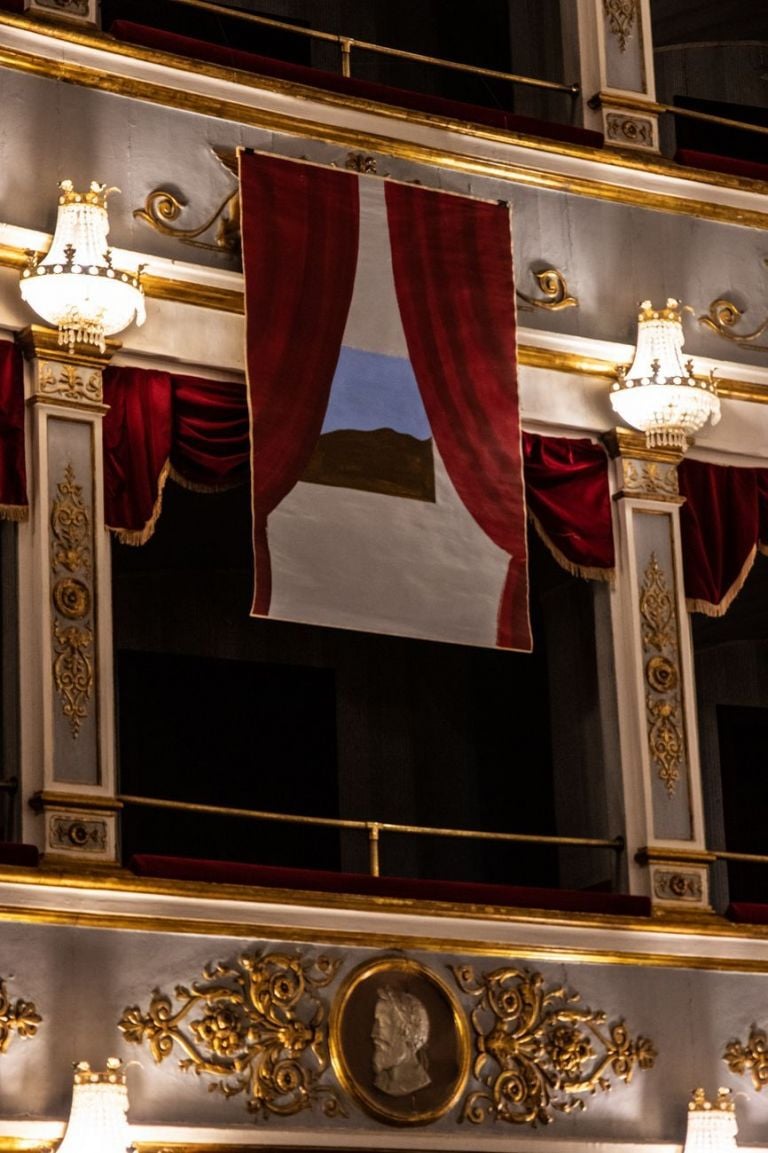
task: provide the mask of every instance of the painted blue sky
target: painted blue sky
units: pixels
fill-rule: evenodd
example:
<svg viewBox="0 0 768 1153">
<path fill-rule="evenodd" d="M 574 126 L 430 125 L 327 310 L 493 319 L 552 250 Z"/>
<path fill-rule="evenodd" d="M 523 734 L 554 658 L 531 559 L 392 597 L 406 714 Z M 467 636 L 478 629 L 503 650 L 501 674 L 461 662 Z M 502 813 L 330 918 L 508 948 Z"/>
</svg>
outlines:
<svg viewBox="0 0 768 1153">
<path fill-rule="evenodd" d="M 409 359 L 369 352 L 349 347 L 342 347 L 331 390 L 328 408 L 321 433 L 347 429 L 366 431 L 385 428 L 409 434 L 419 440 L 428 440 L 432 434 Z"/>
</svg>

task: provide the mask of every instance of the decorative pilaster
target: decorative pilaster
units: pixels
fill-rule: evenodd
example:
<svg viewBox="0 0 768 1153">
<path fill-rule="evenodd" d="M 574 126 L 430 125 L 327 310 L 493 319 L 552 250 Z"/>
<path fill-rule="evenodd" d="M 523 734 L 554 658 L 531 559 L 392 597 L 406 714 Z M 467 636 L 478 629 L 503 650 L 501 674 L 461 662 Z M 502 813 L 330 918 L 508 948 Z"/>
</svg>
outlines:
<svg viewBox="0 0 768 1153">
<path fill-rule="evenodd" d="M 647 449 L 644 436 L 617 429 L 608 440 L 614 458 L 618 546 L 617 583 L 614 595 L 614 640 L 631 891 L 650 894 L 655 910 L 709 910 L 708 868 L 711 858 L 706 854 L 696 721 L 691 638 L 683 588 L 677 468 L 682 454 L 670 449 Z"/>
<path fill-rule="evenodd" d="M 112 684 L 111 605 L 108 541 L 104 531 L 101 426 L 105 409 L 102 399 L 102 371 L 117 346 L 114 342 L 103 356 L 89 348 L 70 355 L 59 346 L 56 332 L 32 326 L 20 337 L 28 363 L 26 386 L 31 484 L 30 521 L 18 530 L 18 574 L 20 636 L 22 833 L 24 840 L 34 842 L 49 857 L 109 864 L 117 860 Z"/>
<path fill-rule="evenodd" d="M 585 100 L 584 125 L 603 132 L 607 144 L 623 148 L 633 148 L 658 152 L 658 114 L 655 103 L 650 4 L 649 0 L 576 0 L 575 4 L 566 7 L 564 14 L 570 9 L 568 40 L 578 44 L 578 62 L 581 72 L 581 85 Z"/>
<path fill-rule="evenodd" d="M 44 18 L 93 28 L 98 26 L 98 0 L 25 0 L 24 10 L 26 14 Z"/>
</svg>

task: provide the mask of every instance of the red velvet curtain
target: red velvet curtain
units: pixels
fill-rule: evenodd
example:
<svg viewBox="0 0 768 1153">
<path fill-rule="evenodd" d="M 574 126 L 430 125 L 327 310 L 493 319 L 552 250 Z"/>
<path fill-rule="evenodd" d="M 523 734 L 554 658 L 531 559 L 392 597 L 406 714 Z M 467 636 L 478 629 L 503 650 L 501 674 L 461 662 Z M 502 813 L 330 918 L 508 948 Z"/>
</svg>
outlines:
<svg viewBox="0 0 768 1153">
<path fill-rule="evenodd" d="M 123 367 L 108 367 L 104 375 L 104 397 L 109 409 L 104 418 L 105 519 L 124 543 L 141 544 L 151 536 L 159 512 L 163 485 L 169 473 L 186 486 L 216 491 L 249 480 L 248 415 L 244 389 L 240 382 L 223 382 L 157 371 Z"/>
<path fill-rule="evenodd" d="M 108 366 L 103 375 L 104 402 L 109 407 L 103 421 L 105 522 L 126 543 L 144 543 L 151 534 L 156 519 L 172 441 L 172 379 L 170 374 L 162 371 Z"/>
<path fill-rule="evenodd" d="M 21 351 L 13 342 L 1 341 L 0 346 L 0 518 L 10 520 L 24 520 L 28 514 L 26 479 L 24 418 L 25 411 L 24 396 L 23 361 Z"/>
<path fill-rule="evenodd" d="M 506 207 L 401 184 L 387 183 L 385 189 L 396 292 L 411 361 L 437 447 L 461 500 L 486 534 L 511 557 L 498 615 L 497 642 L 500 646 L 529 651 L 532 644 L 528 614 L 527 560 L 517 392 L 515 304 L 509 214 Z"/>
<path fill-rule="evenodd" d="M 586 439 L 555 438 L 523 433 L 524 468 L 528 513 L 537 530 L 560 564 L 575 575 L 606 580 L 612 577 L 615 562 L 608 474 L 608 459 L 602 446 Z"/>
<path fill-rule="evenodd" d="M 246 360 L 251 426 L 251 455 L 255 582 L 252 614 L 267 615 L 271 598 L 271 570 L 267 538 L 267 517 L 300 479 L 319 437 L 350 305 L 357 260 L 359 225 L 358 178 L 351 173 L 262 155 L 240 154 L 240 174 L 243 254 L 246 308 Z"/>
<path fill-rule="evenodd" d="M 681 510 L 681 530 L 685 588 L 689 609 L 711 616 L 722 615 L 740 590 L 753 563 L 757 547 L 763 541 L 768 542 L 768 470 L 722 466 L 686 459 L 678 468 L 680 494 L 686 498 Z"/>
</svg>

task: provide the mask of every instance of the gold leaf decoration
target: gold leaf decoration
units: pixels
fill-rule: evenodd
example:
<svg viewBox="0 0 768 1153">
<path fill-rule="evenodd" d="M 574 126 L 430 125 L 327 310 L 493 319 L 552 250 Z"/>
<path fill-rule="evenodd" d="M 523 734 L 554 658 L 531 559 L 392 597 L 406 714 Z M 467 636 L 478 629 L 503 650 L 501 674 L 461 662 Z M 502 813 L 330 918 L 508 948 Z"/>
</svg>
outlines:
<svg viewBox="0 0 768 1153">
<path fill-rule="evenodd" d="M 760 1092 L 768 1082 L 768 1036 L 765 1031 L 753 1024 L 745 1045 L 736 1039 L 730 1041 L 726 1046 L 723 1057 L 731 1072 L 739 1076 L 750 1075 L 755 1089 Z"/>
<path fill-rule="evenodd" d="M 138 1006 L 126 1007 L 118 1026 L 127 1041 L 137 1044 L 147 1043 L 154 1060 L 159 1064 L 177 1047 L 184 1054 L 179 1067 L 213 1078 L 208 1088 L 229 1097 L 246 1093 L 248 1109 L 259 1117 L 293 1115 L 319 1102 L 326 1116 L 344 1115 L 344 1110 L 333 1088 L 320 1083 L 328 1064 L 326 1008 L 317 991 L 331 984 L 340 963 L 323 956 L 305 961 L 297 954 L 255 952 L 243 954 L 233 963 L 216 963 L 204 969 L 203 980 L 174 988 L 175 1006 L 170 996 L 155 989 L 146 1013 Z"/>
<path fill-rule="evenodd" d="M 91 563 L 89 542 L 90 530 L 90 519 L 82 494 L 82 486 L 77 483 L 72 464 L 67 464 L 64 473 L 64 478 L 57 486 L 57 495 L 53 502 L 51 516 L 51 527 L 54 539 L 53 552 L 53 571 L 63 568 L 72 574 L 82 569 L 89 572 Z"/>
<path fill-rule="evenodd" d="M 636 16 L 637 5 L 636 0 L 604 0 L 604 11 L 608 20 L 608 25 L 612 34 L 617 37 L 621 53 L 626 51 L 628 41 L 631 36 Z"/>
<path fill-rule="evenodd" d="M 93 596 L 89 583 L 91 572 L 91 520 L 72 466 L 67 464 L 51 508 L 51 559 L 52 585 L 53 681 L 61 702 L 63 715 L 69 722 L 72 738 L 76 738 L 87 715 L 94 684 L 93 642 L 94 634 L 90 618 Z"/>
<path fill-rule="evenodd" d="M 580 996 L 561 987 L 547 987 L 542 974 L 508 966 L 478 975 L 470 964 L 452 967 L 459 988 L 477 1001 L 471 1013 L 476 1052 L 472 1073 L 485 1087 L 466 1096 L 461 1118 L 478 1125 L 488 1117 L 520 1125 L 549 1124 L 557 1111 L 566 1113 L 585 1108 L 584 1096 L 611 1089 L 611 1077 L 629 1084 L 636 1069 L 651 1069 L 657 1056 L 652 1042 L 646 1038 L 631 1039 L 623 1020 L 607 1026 L 606 1013 L 579 1006 Z"/>
<path fill-rule="evenodd" d="M 685 743 L 681 716 L 680 677 L 678 662 L 677 621 L 674 601 L 656 554 L 652 551 L 644 574 L 640 600 L 640 610 L 645 663 L 646 707 L 649 753 L 670 798 L 674 796 L 685 756 Z"/>
<path fill-rule="evenodd" d="M 94 371 L 86 376 L 78 365 L 66 364 L 57 365 L 58 376 L 50 365 L 44 363 L 40 372 L 39 385 L 41 393 L 46 396 L 53 396 L 70 401 L 100 403 L 103 398 L 101 373 Z"/>
<path fill-rule="evenodd" d="M 0 977 L 0 1053 L 6 1052 L 14 1034 L 24 1039 L 29 1039 L 35 1035 L 42 1019 L 34 1003 L 20 998 L 13 1002 L 8 996 L 4 980 Z"/>
</svg>

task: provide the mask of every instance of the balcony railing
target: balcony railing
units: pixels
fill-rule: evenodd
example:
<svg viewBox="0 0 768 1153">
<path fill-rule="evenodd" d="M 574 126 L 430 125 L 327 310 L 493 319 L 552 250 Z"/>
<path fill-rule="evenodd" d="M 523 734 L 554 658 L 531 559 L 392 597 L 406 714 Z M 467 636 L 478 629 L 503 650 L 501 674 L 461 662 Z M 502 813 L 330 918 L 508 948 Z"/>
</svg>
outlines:
<svg viewBox="0 0 768 1153">
<path fill-rule="evenodd" d="M 273 18 L 246 12 L 204 0 L 168 0 L 168 2 L 199 10 L 221 15 L 323 41 L 337 44 L 340 52 L 340 69 L 343 76 L 352 77 L 352 51 L 357 50 L 471 74 L 481 77 L 501 80 L 516 84 L 565 93 L 575 98 L 580 93 L 580 86 L 575 83 L 563 83 L 544 80 L 447 60 L 437 57 L 393 48 L 347 36 L 299 26 Z"/>
<path fill-rule="evenodd" d="M 608 849 L 620 855 L 624 850 L 624 837 L 600 838 L 559 836 L 446 828 L 387 822 L 313 816 L 243 809 L 231 807 L 120 794 L 117 799 L 124 805 L 209 815 L 349 830 L 358 830 L 367 834 L 369 871 L 372 876 L 380 876 L 380 845 L 382 834 L 401 834 L 409 836 L 451 838 L 526 844 L 541 846 L 596 848 Z"/>
</svg>

